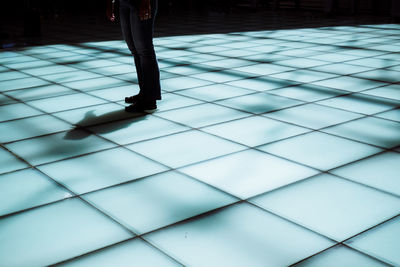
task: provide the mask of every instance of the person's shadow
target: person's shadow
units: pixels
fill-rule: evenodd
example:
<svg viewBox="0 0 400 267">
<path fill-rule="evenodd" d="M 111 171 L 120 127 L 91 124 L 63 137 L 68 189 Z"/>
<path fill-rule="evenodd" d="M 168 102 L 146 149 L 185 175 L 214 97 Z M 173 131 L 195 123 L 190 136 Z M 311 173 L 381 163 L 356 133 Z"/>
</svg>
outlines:
<svg viewBox="0 0 400 267">
<path fill-rule="evenodd" d="M 148 113 L 129 113 L 122 109 L 100 115 L 100 116 L 95 115 L 93 110 L 86 112 L 84 118 L 75 124 L 74 127 L 65 134 L 64 139 L 71 140 L 80 140 L 88 137 L 93 134 L 91 127 L 96 127 L 95 134 L 101 134 L 108 133 L 128 127 L 131 124 L 139 121 L 146 120 Z"/>
</svg>

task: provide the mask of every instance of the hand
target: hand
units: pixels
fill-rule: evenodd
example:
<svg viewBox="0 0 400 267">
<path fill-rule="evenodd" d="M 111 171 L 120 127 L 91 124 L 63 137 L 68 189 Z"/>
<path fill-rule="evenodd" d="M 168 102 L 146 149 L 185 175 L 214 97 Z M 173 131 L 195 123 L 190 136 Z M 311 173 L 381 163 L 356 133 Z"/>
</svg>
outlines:
<svg viewBox="0 0 400 267">
<path fill-rule="evenodd" d="M 140 6 L 139 9 L 139 15 L 141 21 L 151 19 L 151 7 L 150 0 L 141 0 Z"/>
</svg>

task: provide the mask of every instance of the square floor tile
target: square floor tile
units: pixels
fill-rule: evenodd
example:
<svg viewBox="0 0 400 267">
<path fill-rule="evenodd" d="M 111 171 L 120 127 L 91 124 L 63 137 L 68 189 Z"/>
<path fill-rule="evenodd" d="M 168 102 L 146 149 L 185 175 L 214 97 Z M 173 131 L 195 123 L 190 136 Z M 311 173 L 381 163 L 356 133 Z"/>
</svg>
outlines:
<svg viewBox="0 0 400 267">
<path fill-rule="evenodd" d="M 248 114 L 243 112 L 213 104 L 201 104 L 203 105 L 198 105 L 160 113 L 157 113 L 157 116 L 170 120 L 193 127 L 200 127 L 232 120 L 248 116 Z"/>
<path fill-rule="evenodd" d="M 365 94 L 377 96 L 387 98 L 389 99 L 400 100 L 400 84 L 392 84 L 392 85 L 381 87 L 374 89 L 368 90 L 363 92 L 363 94 Z"/>
<path fill-rule="evenodd" d="M 61 265 L 60 266 L 68 267 L 101 266 L 128 266 L 133 264 L 135 266 L 161 266 L 166 267 L 181 266 L 181 265 L 147 243 L 137 238 L 133 240 L 121 243 L 92 254 L 83 256 Z"/>
<path fill-rule="evenodd" d="M 318 60 L 303 58 L 298 58 L 294 59 L 282 60 L 278 62 L 281 65 L 297 68 L 309 68 L 318 66 L 323 65 L 329 64 L 329 62 Z"/>
<path fill-rule="evenodd" d="M 72 199 L 36 209 L 0 220 L 0 235 L 2 238 L 0 245 L 0 251 L 2 251 L 2 263 L 6 266 L 45 266 L 56 263 L 123 240 L 132 237 L 133 235 L 97 211 L 78 199 Z"/>
<path fill-rule="evenodd" d="M 344 93 L 344 91 L 342 91 L 325 87 L 312 85 L 313 84 L 304 84 L 300 85 L 292 86 L 289 87 L 273 90 L 268 91 L 268 93 L 281 96 L 299 100 L 307 102 L 312 101 L 316 101 L 337 96 Z"/>
<path fill-rule="evenodd" d="M 0 188 L 2 192 L 0 195 L 0 216 L 15 212 L 40 205 L 63 199 L 72 196 L 69 192 L 59 186 L 54 182 L 37 171 L 32 169 L 27 169 L 6 174 L 0 175 Z"/>
<path fill-rule="evenodd" d="M 123 148 L 117 148 L 80 157 L 40 166 L 39 169 L 54 179 L 63 184 L 71 190 L 79 194 L 95 190 L 147 176 L 167 170 L 167 168 L 142 156 Z M 61 170 L 70 170 L 68 171 L 59 171 Z"/>
<path fill-rule="evenodd" d="M 400 244 L 398 236 L 400 235 L 400 217 L 391 220 L 350 240 L 345 243 L 363 252 L 373 256 L 384 261 L 393 266 L 400 265 L 400 256 L 398 252 L 400 248 Z"/>
<path fill-rule="evenodd" d="M 250 113 L 259 114 L 273 111 L 297 105 L 303 103 L 303 102 L 296 100 L 290 99 L 285 97 L 277 96 L 265 93 L 261 92 L 263 93 L 258 93 L 249 95 L 232 98 L 220 101 L 218 103 L 232 108 L 242 110 Z"/>
<path fill-rule="evenodd" d="M 103 77 L 97 74 L 86 71 L 81 70 L 77 70 L 77 71 L 66 72 L 47 75 L 40 76 L 44 79 L 55 83 L 62 84 L 66 82 L 70 82 L 75 81 L 97 78 Z"/>
<path fill-rule="evenodd" d="M 373 115 L 381 118 L 395 121 L 400 122 L 400 109 L 397 109 L 393 110 L 377 114 Z"/>
<path fill-rule="evenodd" d="M 263 117 L 256 116 L 254 117 L 245 118 L 204 128 L 201 130 L 210 133 L 249 146 L 257 146 L 289 137 L 307 132 L 308 129 L 303 128 L 280 122 Z"/>
<path fill-rule="evenodd" d="M 132 118 L 115 122 L 112 122 L 90 128 L 93 132 L 98 134 L 107 139 L 123 145 L 135 142 L 141 141 L 175 133 L 187 130 L 188 128 L 184 126 L 162 119 L 149 115 Z"/>
<path fill-rule="evenodd" d="M 0 83 L 0 87 L 2 92 L 19 89 L 29 88 L 38 86 L 47 85 L 49 84 L 49 82 L 33 77 L 27 77 L 29 78 L 25 78 L 13 80 L 1 80 Z"/>
<path fill-rule="evenodd" d="M 72 67 L 61 65 L 57 65 L 55 66 L 49 66 L 45 67 L 37 68 L 24 69 L 23 72 L 34 76 L 41 76 L 58 73 L 61 73 L 75 71 L 78 69 Z"/>
<path fill-rule="evenodd" d="M 0 106 L 0 122 L 5 121 L 12 120 L 39 115 L 42 115 L 43 113 L 23 103 L 17 103 L 13 104 L 5 105 Z"/>
<path fill-rule="evenodd" d="M 247 204 L 239 204 L 204 217 L 168 228 L 145 236 L 152 243 L 175 257 L 186 266 L 267 266 L 287 266 L 332 245 L 331 241 L 289 222 Z"/>
<path fill-rule="evenodd" d="M 162 90 L 168 91 L 170 92 L 178 90 L 191 88 L 203 86 L 211 84 L 211 82 L 209 81 L 203 80 L 187 77 L 175 77 L 177 78 L 173 78 L 162 80 L 161 82 L 161 86 Z"/>
<path fill-rule="evenodd" d="M 139 92 L 139 86 L 135 84 L 130 84 L 132 85 L 127 85 L 123 86 L 104 89 L 97 90 L 88 92 L 89 94 L 111 101 L 120 101 L 125 99 L 125 97 L 133 95 L 137 95 Z"/>
<path fill-rule="evenodd" d="M 33 87 L 25 89 L 18 90 L 6 92 L 6 94 L 16 99 L 18 99 L 22 101 L 27 101 L 40 99 L 63 95 L 72 94 L 76 92 L 63 86 L 53 84 L 49 85 L 48 85 Z"/>
<path fill-rule="evenodd" d="M 0 73 L 0 80 L 2 81 L 6 81 L 11 80 L 11 81 L 16 79 L 27 78 L 30 76 L 18 71 L 13 71 L 11 70 L 6 72 Z"/>
<path fill-rule="evenodd" d="M 104 76 L 109 76 L 121 74 L 130 73 L 134 73 L 135 71 L 135 67 L 129 64 L 121 64 L 119 65 L 109 66 L 94 68 L 90 69 L 90 71 Z"/>
<path fill-rule="evenodd" d="M 182 95 L 206 101 L 214 101 L 227 98 L 239 96 L 255 92 L 238 87 L 221 84 L 215 84 L 212 85 L 179 91 L 178 93 Z"/>
<path fill-rule="evenodd" d="M 243 72 L 231 70 L 224 70 L 220 71 L 208 72 L 199 74 L 191 75 L 191 77 L 208 81 L 215 83 L 224 83 L 242 79 L 252 77 L 256 76 L 255 75 L 249 74 Z"/>
<path fill-rule="evenodd" d="M 398 107 L 400 107 L 400 101 L 398 101 L 377 97 L 373 96 L 369 96 L 361 94 L 353 94 L 344 96 L 332 98 L 327 100 L 319 101 L 318 104 L 326 105 L 332 107 L 346 110 L 358 113 L 361 113 L 369 115 L 388 110 Z"/>
<path fill-rule="evenodd" d="M 298 264 L 293 265 L 299 267 L 303 266 L 312 267 L 317 267 L 321 266 L 328 267 L 334 267 L 338 266 L 345 267 L 361 266 L 378 267 L 383 267 L 387 266 L 386 264 L 370 257 L 357 251 L 342 245 L 338 245 L 312 257 Z"/>
<path fill-rule="evenodd" d="M 63 83 L 63 85 L 69 88 L 76 89 L 82 91 L 91 91 L 100 89 L 111 88 L 117 87 L 130 84 L 128 82 L 121 80 L 109 77 L 100 77 L 102 78 L 84 80 L 82 81 L 77 81 L 65 83 Z"/>
<path fill-rule="evenodd" d="M 7 122 L 0 123 L 0 142 L 4 143 L 18 140 L 42 135 L 70 129 L 72 126 L 52 116 L 44 115 L 42 116 L 37 116 L 29 118 L 15 120 Z"/>
<path fill-rule="evenodd" d="M 271 77 L 277 78 L 280 79 L 284 79 L 303 83 L 316 82 L 314 81 L 322 80 L 334 77 L 337 75 L 316 71 L 300 69 L 299 69 L 293 71 L 285 72 L 271 75 Z"/>
<path fill-rule="evenodd" d="M 335 64 L 331 64 L 322 66 L 318 66 L 310 69 L 312 70 L 319 71 L 336 74 L 343 75 L 347 75 L 365 71 L 371 70 L 372 68 L 362 65 L 354 65 L 343 63 L 337 63 Z"/>
<path fill-rule="evenodd" d="M 248 150 L 201 163 L 180 169 L 181 171 L 202 181 L 243 199 L 260 194 L 297 181 L 316 174 L 317 172 L 309 168 L 257 151 L 252 150 Z"/>
<path fill-rule="evenodd" d="M 71 131 L 25 140 L 16 142 L 6 145 L 6 147 L 32 164 L 36 165 L 54 161 L 92 152 L 112 147 L 115 145 L 100 138 L 90 134 L 87 132 L 79 130 L 71 130 Z"/>
<path fill-rule="evenodd" d="M 385 82 L 396 83 L 400 82 L 400 72 L 398 71 L 393 71 L 385 69 L 375 69 L 377 70 L 373 70 L 356 74 L 353 74 L 353 76 L 361 78 L 374 80 L 381 81 Z"/>
<path fill-rule="evenodd" d="M 273 89 L 280 88 L 292 85 L 295 85 L 296 83 L 291 81 L 279 79 L 272 78 L 269 76 L 263 76 L 255 78 L 245 79 L 244 79 L 227 83 L 225 84 L 235 86 L 251 90 L 260 91 L 264 91 Z"/>
<path fill-rule="evenodd" d="M 227 154 L 244 149 L 245 147 L 211 135 L 197 131 L 189 131 L 155 139 L 149 141 L 141 142 L 127 147 L 128 148 L 166 165 L 170 167 L 175 168 L 205 160 Z"/>
<path fill-rule="evenodd" d="M 328 128 L 323 130 L 323 131 L 363 142 L 387 148 L 393 148 L 400 145 L 400 123 L 383 119 L 371 117 L 367 117 L 350 122 Z"/>
<path fill-rule="evenodd" d="M 6 150 L 0 147 L 0 173 L 4 173 L 17 170 L 20 169 L 27 168 L 28 166 L 27 164 L 20 160 L 12 154 Z"/>
<path fill-rule="evenodd" d="M 0 105 L 14 104 L 19 102 L 18 101 L 9 97 L 5 95 L 0 93 Z"/>
<path fill-rule="evenodd" d="M 293 70 L 292 68 L 271 64 L 264 63 L 262 64 L 256 64 L 249 66 L 234 68 L 234 70 L 249 73 L 254 74 L 258 76 L 276 74 L 274 73 L 279 73 L 288 71 Z"/>
<path fill-rule="evenodd" d="M 190 106 L 203 103 L 202 101 L 197 100 L 172 93 L 164 93 L 162 96 L 162 101 L 159 101 L 157 104 L 159 110 L 164 111 Z"/>
<path fill-rule="evenodd" d="M 105 103 L 107 102 L 98 98 L 81 93 L 76 94 L 67 95 L 37 100 L 27 102 L 31 105 L 37 108 L 49 113 L 78 108 Z"/>
<path fill-rule="evenodd" d="M 362 115 L 354 113 L 323 106 L 314 104 L 307 104 L 301 106 L 290 108 L 275 112 L 266 114 L 265 116 L 276 119 L 315 129 L 318 129 L 341 123 L 347 121 L 362 117 Z"/>
<path fill-rule="evenodd" d="M 145 233 L 177 222 L 191 217 L 235 202 L 237 199 L 192 179 L 175 172 L 168 172 L 135 182 L 85 195 L 84 198 L 131 229 L 136 233 Z"/>
<path fill-rule="evenodd" d="M 365 159 L 355 163 L 336 169 L 331 172 L 342 177 L 383 190 L 391 193 L 400 196 L 400 180 L 398 179 L 400 171 L 398 164 L 400 161 L 400 154 L 393 152 L 385 152 L 385 153 L 376 155 L 370 158 Z"/>
<path fill-rule="evenodd" d="M 288 219 L 296 222 L 327 237 L 332 238 L 337 241 L 342 241 L 355 235 L 397 214 L 400 207 L 400 199 L 390 195 L 329 175 L 323 174 L 260 196 L 251 200 L 251 202 Z"/>
<path fill-rule="evenodd" d="M 324 171 L 352 162 L 379 152 L 382 150 L 374 147 L 327 134 L 317 132 L 313 132 L 303 135 L 294 137 L 271 144 L 260 147 L 261 150 L 316 168 Z"/>
<path fill-rule="evenodd" d="M 313 84 L 332 88 L 336 89 L 349 91 L 352 92 L 357 92 L 382 86 L 387 85 L 387 84 L 381 82 L 358 78 L 346 76 L 343 76 L 335 78 L 314 82 L 313 83 Z"/>
</svg>

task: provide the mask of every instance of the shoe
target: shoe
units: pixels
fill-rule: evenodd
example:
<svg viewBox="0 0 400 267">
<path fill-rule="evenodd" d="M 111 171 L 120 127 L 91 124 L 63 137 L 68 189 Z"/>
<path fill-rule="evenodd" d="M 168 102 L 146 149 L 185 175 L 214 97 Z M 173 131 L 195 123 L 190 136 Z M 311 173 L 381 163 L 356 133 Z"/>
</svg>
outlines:
<svg viewBox="0 0 400 267">
<path fill-rule="evenodd" d="M 157 109 L 156 101 L 147 102 L 143 101 L 138 101 L 129 106 L 125 107 L 125 111 L 128 112 L 142 112 L 144 111 Z"/>
<path fill-rule="evenodd" d="M 128 96 L 130 97 L 125 97 L 125 103 L 130 103 L 132 104 L 138 101 L 138 99 L 139 101 L 141 97 L 138 93 L 138 95 Z"/>
</svg>

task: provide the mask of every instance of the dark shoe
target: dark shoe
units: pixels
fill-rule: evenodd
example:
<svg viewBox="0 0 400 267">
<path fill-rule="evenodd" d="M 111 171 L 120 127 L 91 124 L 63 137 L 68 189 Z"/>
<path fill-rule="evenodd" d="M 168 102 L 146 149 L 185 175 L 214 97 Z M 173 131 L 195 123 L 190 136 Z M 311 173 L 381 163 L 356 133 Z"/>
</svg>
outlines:
<svg viewBox="0 0 400 267">
<path fill-rule="evenodd" d="M 137 102 L 139 99 L 140 101 L 141 96 L 139 95 L 132 95 L 134 96 L 125 97 L 125 103 L 132 103 L 130 104 Z"/>
<path fill-rule="evenodd" d="M 148 102 L 143 101 L 139 101 L 129 106 L 125 107 L 125 111 L 128 112 L 142 112 L 148 110 L 152 110 L 157 109 L 156 101 Z"/>
</svg>

